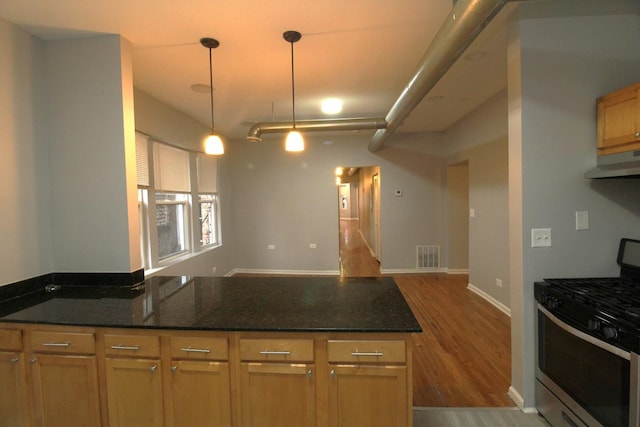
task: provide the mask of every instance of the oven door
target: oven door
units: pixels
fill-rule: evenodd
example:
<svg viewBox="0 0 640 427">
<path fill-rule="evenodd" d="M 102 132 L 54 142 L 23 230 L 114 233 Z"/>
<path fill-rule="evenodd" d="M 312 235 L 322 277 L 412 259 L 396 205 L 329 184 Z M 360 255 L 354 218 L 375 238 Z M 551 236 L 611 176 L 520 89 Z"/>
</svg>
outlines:
<svg viewBox="0 0 640 427">
<path fill-rule="evenodd" d="M 537 329 L 538 343 L 536 376 L 538 381 L 536 393 L 538 409 L 554 425 L 570 426 L 577 425 L 622 427 L 638 426 L 638 356 L 618 348 L 591 336 L 562 321 L 538 304 Z M 559 400 L 569 411 L 552 406 L 553 398 Z"/>
</svg>

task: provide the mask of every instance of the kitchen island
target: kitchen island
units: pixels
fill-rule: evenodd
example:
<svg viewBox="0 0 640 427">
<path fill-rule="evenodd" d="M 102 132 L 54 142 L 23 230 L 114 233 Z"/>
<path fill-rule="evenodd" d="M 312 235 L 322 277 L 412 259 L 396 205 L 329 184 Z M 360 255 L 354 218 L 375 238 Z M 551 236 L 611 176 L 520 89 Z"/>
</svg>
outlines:
<svg viewBox="0 0 640 427">
<path fill-rule="evenodd" d="M 153 277 L 133 286 L 48 286 L 49 292 L 43 290 L 0 303 L 0 412 L 7 425 L 167 426 L 178 425 L 242 426 L 412 426 L 412 353 L 411 334 L 422 330 L 392 278 L 278 277 Z"/>
</svg>

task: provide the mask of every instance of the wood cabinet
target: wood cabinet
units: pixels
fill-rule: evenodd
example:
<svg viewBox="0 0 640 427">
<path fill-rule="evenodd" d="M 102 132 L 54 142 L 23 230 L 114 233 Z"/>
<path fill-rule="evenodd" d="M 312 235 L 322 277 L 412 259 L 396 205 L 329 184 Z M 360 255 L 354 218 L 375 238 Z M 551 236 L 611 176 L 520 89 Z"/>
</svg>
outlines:
<svg viewBox="0 0 640 427">
<path fill-rule="evenodd" d="M 232 425 L 230 377 L 228 358 L 228 339 L 224 337 L 205 337 L 187 336 L 187 337 L 170 337 L 171 363 L 167 391 L 167 425 L 177 427 L 207 426 L 214 427 L 227 427 Z"/>
<path fill-rule="evenodd" d="M 22 334 L 20 330 L 8 330 L 0 329 L 0 424 L 4 427 L 23 427 L 28 425 L 28 404 L 26 374 L 26 367 L 22 341 Z"/>
<path fill-rule="evenodd" d="M 270 339 L 240 339 L 240 377 L 241 427 L 275 427 L 287 425 L 305 427 L 312 427 L 316 425 L 316 394 L 314 356 L 314 341 L 310 339 Z"/>
<path fill-rule="evenodd" d="M 389 341 L 371 340 L 330 340 L 328 344 L 328 358 L 330 370 L 329 393 L 329 427 L 367 426 L 372 427 L 405 427 L 411 423 L 411 406 L 407 400 L 410 393 L 410 385 L 407 373 L 405 341 L 395 340 Z"/>
<path fill-rule="evenodd" d="M 90 333 L 31 331 L 30 336 L 30 346 L 32 353 L 29 361 L 32 379 L 32 388 L 36 425 L 51 427 L 76 425 L 89 426 L 101 426 L 99 389 L 94 334 Z"/>
<path fill-rule="evenodd" d="M 160 427 L 164 425 L 163 402 L 162 366 L 160 356 L 160 340 L 159 336 L 105 334 L 104 343 L 106 379 L 109 425 L 113 427 Z"/>
<path fill-rule="evenodd" d="M 597 147 L 599 155 L 611 154 L 640 149 L 640 83 L 636 83 L 601 97 L 597 101 Z"/>
<path fill-rule="evenodd" d="M 183 427 L 251 427 L 292 426 L 327 427 L 412 427 L 411 356 L 411 334 L 268 332 L 219 332 L 113 328 L 92 328 L 34 325 L 13 325 L 0 331 L 0 425 L 10 427 L 38 426 Z"/>
</svg>

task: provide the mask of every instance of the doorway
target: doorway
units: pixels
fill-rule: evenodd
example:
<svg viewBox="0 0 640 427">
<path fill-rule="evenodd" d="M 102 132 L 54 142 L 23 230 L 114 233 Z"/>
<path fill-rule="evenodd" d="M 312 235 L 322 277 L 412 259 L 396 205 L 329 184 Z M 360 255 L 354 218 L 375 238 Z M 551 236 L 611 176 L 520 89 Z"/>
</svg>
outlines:
<svg viewBox="0 0 640 427">
<path fill-rule="evenodd" d="M 344 277 L 375 277 L 380 275 L 380 262 L 376 255 L 380 253 L 380 226 L 379 167 L 340 167 L 336 169 L 338 194 L 339 238 L 339 254 L 340 274 Z"/>
</svg>

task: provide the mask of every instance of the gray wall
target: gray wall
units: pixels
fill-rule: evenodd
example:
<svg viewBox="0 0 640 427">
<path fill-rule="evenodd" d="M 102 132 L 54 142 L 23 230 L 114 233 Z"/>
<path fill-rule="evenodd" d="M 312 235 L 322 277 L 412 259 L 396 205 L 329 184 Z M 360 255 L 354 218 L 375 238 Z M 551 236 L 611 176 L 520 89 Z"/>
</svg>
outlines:
<svg viewBox="0 0 640 427">
<path fill-rule="evenodd" d="M 505 311 L 510 305 L 508 203 L 508 154 L 507 131 L 507 102 L 506 91 L 499 94 L 465 117 L 448 131 L 446 135 L 447 163 L 454 164 L 464 161 L 468 166 L 468 208 L 475 210 L 475 217 L 466 216 L 468 223 L 468 265 L 470 285 Z M 455 210 L 448 213 L 449 220 L 454 219 Z M 496 279 L 502 280 L 502 288 L 496 285 Z M 452 235 L 449 240 L 456 237 Z"/>
<path fill-rule="evenodd" d="M 282 271 L 309 271 L 335 273 L 338 269 L 338 212 L 336 208 L 337 190 L 335 183 L 335 167 L 340 166 L 368 166 L 379 165 L 381 178 L 382 264 L 383 271 L 415 270 L 415 246 L 423 244 L 443 244 L 443 233 L 441 225 L 443 220 L 443 161 L 433 153 L 441 150 L 441 137 L 437 135 L 404 138 L 372 155 L 367 149 L 370 135 L 329 136 L 310 132 L 305 135 L 307 147 L 303 153 L 293 154 L 284 152 L 282 145 L 283 135 L 266 135 L 259 144 L 238 140 L 231 149 L 235 226 L 236 264 L 239 269 Z M 369 202 L 362 196 L 368 189 L 360 184 L 360 203 L 365 205 Z M 394 197 L 394 189 L 403 189 L 403 197 Z M 309 243 L 317 243 L 317 249 L 309 249 Z M 276 246 L 275 250 L 266 249 L 270 243 Z M 325 144 L 330 138 L 334 143 Z"/>
<path fill-rule="evenodd" d="M 49 273 L 53 268 L 50 210 L 49 173 L 49 151 L 46 142 L 47 129 L 44 76 L 44 44 L 0 18 L 0 61 L 3 69 L 0 75 L 0 128 L 2 132 L 0 147 L 0 198 L 2 202 L 2 211 L 0 225 L 0 285 Z"/>
<path fill-rule="evenodd" d="M 234 215 L 232 209 L 232 195 L 228 156 L 219 156 L 217 162 L 217 188 L 220 199 L 221 213 L 221 232 L 222 246 L 192 254 L 188 259 L 163 268 L 146 275 L 181 275 L 216 276 L 228 274 L 234 269 L 233 253 L 234 243 L 233 229 Z M 141 90 L 135 89 L 135 112 L 136 130 L 150 136 L 156 140 L 178 146 L 188 150 L 201 152 L 204 139 L 209 134 L 209 128 L 181 112 L 171 107 Z M 234 144 L 230 141 L 226 141 L 226 150 Z"/>
<path fill-rule="evenodd" d="M 509 87 L 510 210 L 512 267 L 512 338 L 512 386 L 523 394 L 525 406 L 534 406 L 534 313 L 533 282 L 546 277 L 568 276 L 579 277 L 617 275 L 619 271 L 614 259 L 620 237 L 640 238 L 640 187 L 637 180 L 591 181 L 583 177 L 584 172 L 595 165 L 595 99 L 599 96 L 638 80 L 640 65 L 640 34 L 638 30 L 640 2 L 606 2 L 564 2 L 573 5 L 574 14 L 588 16 L 556 17 L 558 9 L 548 2 L 530 2 L 522 4 L 520 20 L 515 21 L 510 28 Z M 550 227 L 552 231 L 552 248 L 530 248 L 530 228 Z M 589 210 L 591 226 L 589 231 L 575 231 L 575 212 L 579 210 Z M 608 9 L 602 16 L 589 16 L 598 6 Z M 622 6 L 635 12 L 629 15 L 615 16 Z"/>
</svg>

